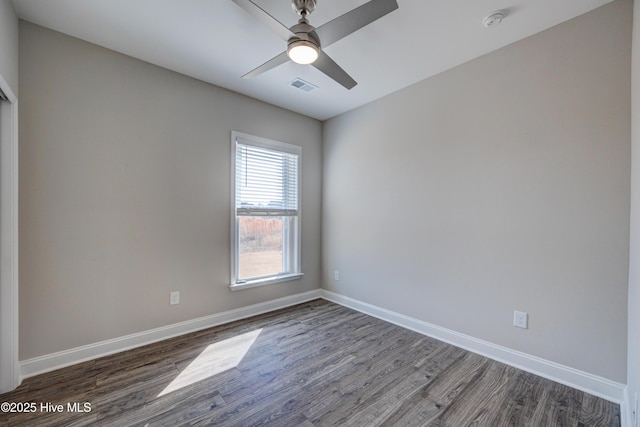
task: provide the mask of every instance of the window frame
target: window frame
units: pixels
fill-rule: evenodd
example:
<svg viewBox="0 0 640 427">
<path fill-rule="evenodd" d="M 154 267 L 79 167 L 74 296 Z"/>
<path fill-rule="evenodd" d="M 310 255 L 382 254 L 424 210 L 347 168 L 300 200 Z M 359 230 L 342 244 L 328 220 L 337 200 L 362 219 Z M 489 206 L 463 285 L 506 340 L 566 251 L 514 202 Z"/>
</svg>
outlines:
<svg viewBox="0 0 640 427">
<path fill-rule="evenodd" d="M 302 147 L 297 145 L 282 142 L 235 131 L 231 131 L 231 138 L 231 255 L 231 275 L 230 286 L 231 290 L 238 290 L 273 284 L 298 279 L 303 276 L 301 269 L 301 229 Z M 289 272 L 247 279 L 239 279 L 238 275 L 239 271 L 240 244 L 239 237 L 239 216 L 236 211 L 236 160 L 238 143 L 296 155 L 297 159 L 297 215 L 289 217 L 283 216 L 283 223 L 286 218 L 293 218 L 293 223 L 285 229 L 283 224 L 283 263 L 290 267 Z"/>
</svg>

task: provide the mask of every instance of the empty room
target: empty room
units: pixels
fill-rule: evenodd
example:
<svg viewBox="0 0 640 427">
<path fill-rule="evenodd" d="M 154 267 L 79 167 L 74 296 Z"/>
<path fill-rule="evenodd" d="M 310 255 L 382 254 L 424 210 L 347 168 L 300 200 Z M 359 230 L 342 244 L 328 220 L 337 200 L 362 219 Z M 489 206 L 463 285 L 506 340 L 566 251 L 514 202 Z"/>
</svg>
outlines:
<svg viewBox="0 0 640 427">
<path fill-rule="evenodd" d="M 0 0 L 0 426 L 512 426 L 639 427 L 640 359 L 640 2 L 633 0 Z"/>
</svg>

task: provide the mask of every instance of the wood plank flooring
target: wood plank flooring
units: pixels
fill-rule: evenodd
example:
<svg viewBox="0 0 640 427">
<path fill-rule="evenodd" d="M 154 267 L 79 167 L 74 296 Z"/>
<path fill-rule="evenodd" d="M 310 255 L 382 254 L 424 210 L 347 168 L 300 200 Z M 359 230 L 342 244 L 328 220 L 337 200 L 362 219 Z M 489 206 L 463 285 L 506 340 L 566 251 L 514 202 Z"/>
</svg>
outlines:
<svg viewBox="0 0 640 427">
<path fill-rule="evenodd" d="M 279 426 L 290 427 L 339 426 L 454 426 L 543 426 L 620 426 L 620 410 L 618 405 L 323 300 L 308 303 L 190 334 L 27 379 L 16 391 L 0 396 L 0 402 L 35 403 L 35 413 L 0 413 L 0 426 Z M 64 406 L 62 412 L 47 412 L 47 403 Z M 91 410 L 78 413 L 79 408 Z"/>
</svg>

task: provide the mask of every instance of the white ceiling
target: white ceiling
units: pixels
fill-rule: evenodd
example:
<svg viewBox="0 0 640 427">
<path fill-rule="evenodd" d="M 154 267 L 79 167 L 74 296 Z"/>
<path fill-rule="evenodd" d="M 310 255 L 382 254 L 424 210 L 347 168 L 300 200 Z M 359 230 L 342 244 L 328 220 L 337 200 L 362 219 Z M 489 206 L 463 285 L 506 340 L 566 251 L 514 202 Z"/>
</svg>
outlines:
<svg viewBox="0 0 640 427">
<path fill-rule="evenodd" d="M 608 3 L 613 0 L 398 0 L 399 9 L 328 47 L 324 50 L 359 83 L 354 89 L 347 90 L 312 67 L 288 63 L 252 79 L 241 79 L 242 75 L 286 49 L 285 42 L 260 22 L 251 17 L 230 0 L 12 0 L 20 18 L 193 77 L 322 120 L 347 111 Z M 362 4 L 368 0 L 318 0 L 316 10 L 308 19 L 316 27 Z M 288 27 L 298 20 L 288 0 L 253 0 Z M 498 9 L 508 14 L 500 26 L 488 29 L 482 25 L 483 18 Z M 289 85 L 295 78 L 301 78 L 319 87 L 309 93 Z"/>
</svg>

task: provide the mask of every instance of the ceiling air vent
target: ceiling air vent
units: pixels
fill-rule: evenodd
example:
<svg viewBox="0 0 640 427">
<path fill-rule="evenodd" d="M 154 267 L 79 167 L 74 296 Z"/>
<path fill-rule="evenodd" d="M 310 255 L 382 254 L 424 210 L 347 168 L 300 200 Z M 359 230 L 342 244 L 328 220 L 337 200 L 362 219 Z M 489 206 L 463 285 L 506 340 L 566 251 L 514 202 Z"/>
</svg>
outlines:
<svg viewBox="0 0 640 427">
<path fill-rule="evenodd" d="M 318 88 L 317 86 L 313 85 L 313 84 L 299 78 L 296 78 L 295 80 L 290 83 L 290 85 L 306 92 L 309 92 L 313 90 Z"/>
</svg>

